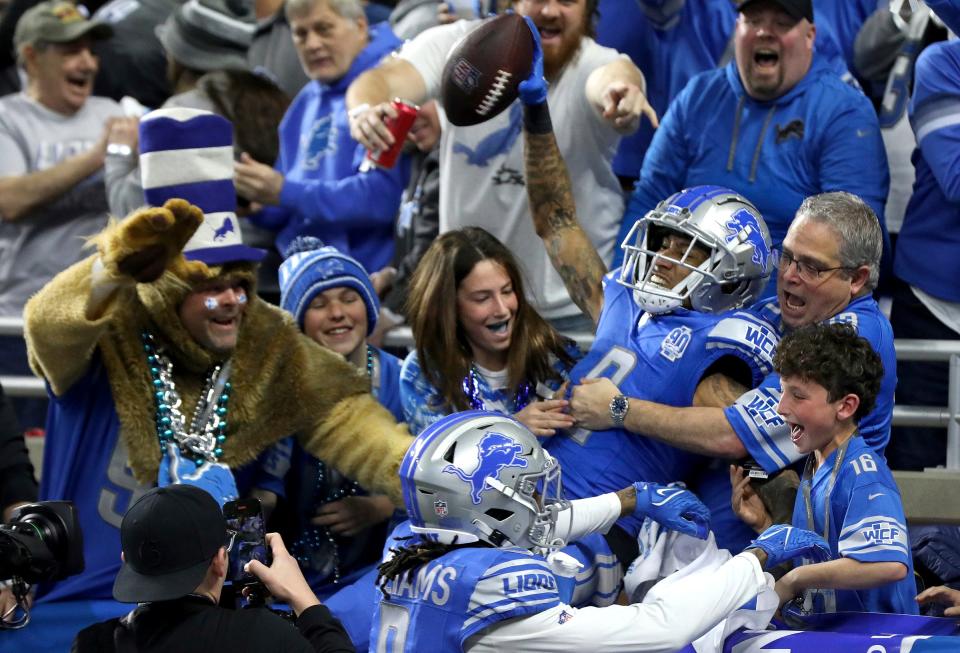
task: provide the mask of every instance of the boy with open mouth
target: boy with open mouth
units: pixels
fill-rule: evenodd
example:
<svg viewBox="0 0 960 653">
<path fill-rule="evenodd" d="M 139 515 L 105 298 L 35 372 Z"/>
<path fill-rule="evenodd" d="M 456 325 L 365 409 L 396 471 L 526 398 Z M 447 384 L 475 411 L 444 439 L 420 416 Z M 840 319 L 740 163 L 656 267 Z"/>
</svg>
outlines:
<svg viewBox="0 0 960 653">
<path fill-rule="evenodd" d="M 792 602 L 785 612 L 817 613 L 847 611 L 917 614 L 912 562 L 901 498 L 894 479 L 884 460 L 859 436 L 858 422 L 873 406 L 884 373 L 881 361 L 868 342 L 847 324 L 835 323 L 803 327 L 783 337 L 773 360 L 780 377 L 783 393 L 777 410 L 790 427 L 792 441 L 800 453 L 808 454 L 791 524 L 824 535 L 837 559 L 826 562 L 797 565 L 775 584 L 782 603 Z M 732 470 L 733 504 L 737 514 L 760 533 L 772 522 L 741 467 Z"/>
</svg>

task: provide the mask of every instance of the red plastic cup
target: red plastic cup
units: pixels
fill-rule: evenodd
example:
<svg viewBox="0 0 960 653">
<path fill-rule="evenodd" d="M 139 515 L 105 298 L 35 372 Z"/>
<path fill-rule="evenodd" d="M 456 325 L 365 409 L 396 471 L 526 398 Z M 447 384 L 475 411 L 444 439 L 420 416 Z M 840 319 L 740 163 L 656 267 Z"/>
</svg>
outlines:
<svg viewBox="0 0 960 653">
<path fill-rule="evenodd" d="M 419 106 L 396 97 L 391 104 L 397 112 L 397 118 L 385 118 L 385 125 L 394 137 L 394 143 L 389 149 L 374 151 L 368 150 L 365 158 L 368 162 L 381 168 L 393 168 L 400 154 L 407 135 L 419 112 Z"/>
</svg>

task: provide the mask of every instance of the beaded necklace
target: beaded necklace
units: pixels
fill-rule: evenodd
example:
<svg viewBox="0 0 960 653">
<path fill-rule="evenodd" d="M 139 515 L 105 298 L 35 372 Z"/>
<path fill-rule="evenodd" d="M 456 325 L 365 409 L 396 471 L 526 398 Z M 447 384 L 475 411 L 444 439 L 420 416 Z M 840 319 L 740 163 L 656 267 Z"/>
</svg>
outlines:
<svg viewBox="0 0 960 653">
<path fill-rule="evenodd" d="M 479 381 L 479 373 L 474 364 L 471 364 L 468 374 L 464 378 L 461 385 L 463 391 L 469 402 L 471 409 L 476 410 L 484 410 L 485 406 L 481 395 Z M 528 405 L 533 395 L 533 387 L 528 381 L 524 381 L 519 384 L 514 399 L 514 406 L 512 410 L 515 414 Z"/>
<path fill-rule="evenodd" d="M 337 538 L 326 526 L 309 524 L 302 535 L 293 545 L 294 557 L 305 567 L 316 571 L 325 578 L 332 573 L 333 577 L 332 584 L 338 584 L 340 580 L 340 556 Z M 362 490 L 358 483 L 344 478 L 335 470 L 328 470 L 324 462 L 317 460 L 314 466 L 316 473 L 312 505 L 316 507 L 351 496 L 357 495 Z M 373 391 L 377 386 L 375 382 L 375 355 L 373 347 L 366 345 L 366 371 Z"/>
<path fill-rule="evenodd" d="M 181 411 L 182 399 L 176 388 L 173 376 L 173 363 L 149 331 L 143 330 L 141 337 L 151 375 L 156 409 L 155 421 L 161 453 L 166 454 L 166 445 L 171 441 L 176 443 L 182 453 L 191 452 L 198 467 L 205 461 L 216 462 L 223 453 L 223 446 L 227 438 L 226 434 L 227 424 L 226 416 L 232 385 L 229 381 L 231 361 L 212 367 L 196 405 L 188 430 L 185 417 Z"/>
</svg>

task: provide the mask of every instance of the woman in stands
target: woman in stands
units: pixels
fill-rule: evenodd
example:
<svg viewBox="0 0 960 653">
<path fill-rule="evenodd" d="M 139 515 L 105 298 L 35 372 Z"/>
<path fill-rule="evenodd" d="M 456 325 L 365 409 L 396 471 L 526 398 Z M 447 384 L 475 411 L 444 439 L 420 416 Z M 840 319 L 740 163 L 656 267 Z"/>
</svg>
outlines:
<svg viewBox="0 0 960 653">
<path fill-rule="evenodd" d="M 512 254 L 500 241 L 481 228 L 469 227 L 439 235 L 425 254 L 412 277 L 407 309 L 417 347 L 405 359 L 401 374 L 401 402 L 411 432 L 416 433 L 446 414 L 467 409 L 493 410 L 513 415 L 538 436 L 549 436 L 573 425 L 573 420 L 565 411 L 568 401 L 551 398 L 580 354 L 573 343 L 556 332 L 526 300 L 520 270 Z"/>
</svg>

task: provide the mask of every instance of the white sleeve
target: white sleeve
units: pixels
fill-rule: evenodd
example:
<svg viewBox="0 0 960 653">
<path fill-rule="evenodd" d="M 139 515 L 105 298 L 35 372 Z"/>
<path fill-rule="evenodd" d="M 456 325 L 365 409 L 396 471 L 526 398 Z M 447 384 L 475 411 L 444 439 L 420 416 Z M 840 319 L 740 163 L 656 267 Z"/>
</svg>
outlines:
<svg viewBox="0 0 960 653">
<path fill-rule="evenodd" d="M 428 98 L 435 98 L 439 96 L 441 78 L 448 54 L 461 38 L 481 21 L 473 21 L 459 20 L 452 24 L 436 26 L 426 30 L 411 40 L 405 42 L 397 55 L 412 64 L 424 80 Z"/>
<path fill-rule="evenodd" d="M 620 516 L 621 504 L 619 497 L 614 493 L 608 493 L 600 496 L 583 499 L 571 500 L 569 508 L 557 514 L 557 521 L 556 536 L 568 543 L 577 541 L 586 535 L 593 533 L 606 533 Z"/>
<path fill-rule="evenodd" d="M 693 574 L 677 582 L 653 602 L 623 606 L 589 607 L 577 609 L 563 604 L 532 616 L 505 621 L 486 629 L 466 643 L 465 650 L 471 653 L 491 653 L 512 650 L 534 651 L 548 653 L 567 653 L 574 651 L 653 653 L 675 651 L 700 637 L 744 603 L 772 584 L 773 579 L 763 572 L 757 558 L 749 553 L 740 553 L 715 570 L 701 574 Z"/>
</svg>

